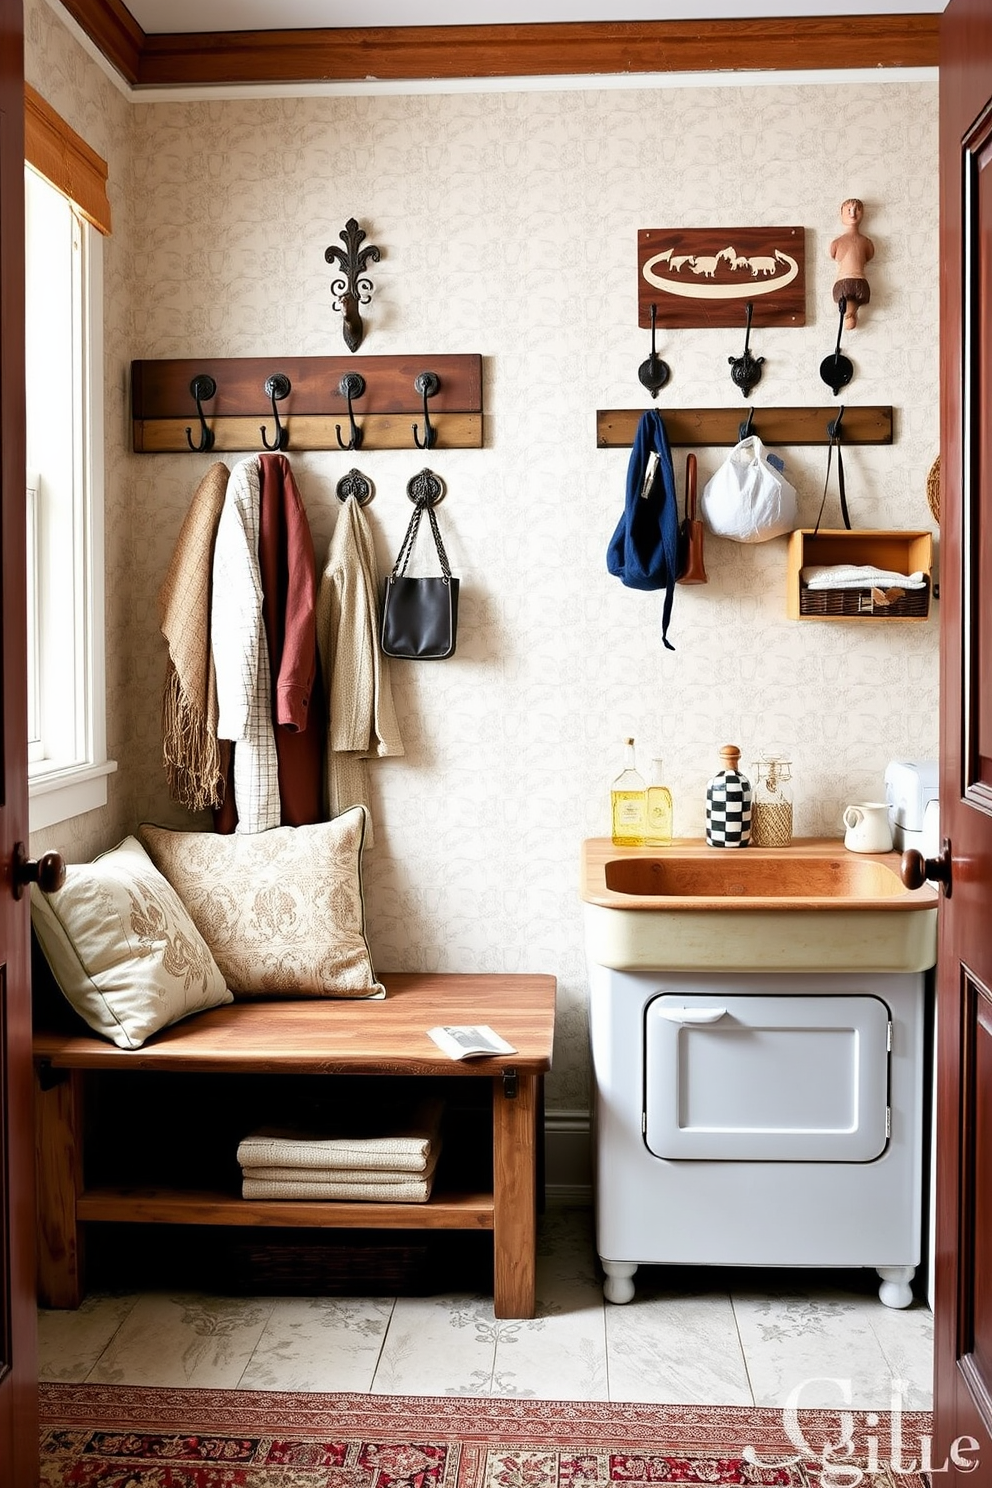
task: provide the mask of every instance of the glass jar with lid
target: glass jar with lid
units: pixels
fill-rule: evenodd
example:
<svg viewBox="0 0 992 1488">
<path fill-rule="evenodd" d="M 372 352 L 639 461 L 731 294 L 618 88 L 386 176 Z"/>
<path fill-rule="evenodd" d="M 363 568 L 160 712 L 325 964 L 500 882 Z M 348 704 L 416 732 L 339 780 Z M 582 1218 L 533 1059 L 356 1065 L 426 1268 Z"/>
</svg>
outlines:
<svg viewBox="0 0 992 1488">
<path fill-rule="evenodd" d="M 791 781 L 791 761 L 780 753 L 765 753 L 754 764 L 755 779 L 752 807 L 751 842 L 752 846 L 773 847 L 790 845 L 793 837 L 793 797 Z"/>
</svg>

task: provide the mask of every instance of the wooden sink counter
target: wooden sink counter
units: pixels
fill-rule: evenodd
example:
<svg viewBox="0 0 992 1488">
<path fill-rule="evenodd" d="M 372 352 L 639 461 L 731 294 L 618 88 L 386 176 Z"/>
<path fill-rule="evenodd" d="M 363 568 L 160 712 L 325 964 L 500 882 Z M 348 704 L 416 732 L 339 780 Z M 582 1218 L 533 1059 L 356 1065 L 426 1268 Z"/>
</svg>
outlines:
<svg viewBox="0 0 992 1488">
<path fill-rule="evenodd" d="M 752 908 L 762 910 L 850 910 L 854 907 L 900 912 L 934 909 L 939 893 L 930 883 L 911 891 L 901 883 L 899 853 L 857 854 L 847 850 L 839 839 L 799 838 L 788 847 L 730 849 L 709 847 L 699 839 L 676 839 L 671 846 L 618 847 L 608 838 L 593 838 L 582 843 L 581 896 L 586 903 L 622 910 L 688 910 L 705 911 Z"/>
<path fill-rule="evenodd" d="M 608 838 L 592 838 L 582 844 L 580 882 L 588 960 L 618 970 L 656 969 L 681 970 L 899 972 L 925 970 L 936 963 L 938 890 L 929 883 L 913 891 L 900 881 L 900 853 L 855 854 L 838 839 L 798 838 L 788 847 L 713 848 L 696 839 L 676 839 L 670 847 L 618 847 Z"/>
</svg>

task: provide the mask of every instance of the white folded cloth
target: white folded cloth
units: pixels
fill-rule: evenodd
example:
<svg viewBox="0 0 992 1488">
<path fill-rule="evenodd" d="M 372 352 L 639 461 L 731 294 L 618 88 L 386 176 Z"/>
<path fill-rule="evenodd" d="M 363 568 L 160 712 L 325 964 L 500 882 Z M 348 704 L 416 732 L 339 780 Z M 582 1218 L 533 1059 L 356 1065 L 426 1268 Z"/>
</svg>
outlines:
<svg viewBox="0 0 992 1488">
<path fill-rule="evenodd" d="M 424 1173 L 438 1140 L 444 1103 L 438 1098 L 428 1096 L 404 1115 L 392 1109 L 352 1114 L 335 1122 L 333 1129 L 307 1130 L 290 1127 L 263 1127 L 243 1138 L 237 1149 L 237 1159 L 243 1168 L 291 1168 L 302 1176 L 309 1170 L 351 1170 Z"/>
<path fill-rule="evenodd" d="M 419 1180 L 433 1172 L 441 1151 L 440 1142 L 434 1149 L 422 1169 L 415 1172 L 407 1169 L 368 1167 L 347 1169 L 335 1167 L 304 1169 L 298 1167 L 246 1165 L 242 1167 L 242 1178 L 255 1182 L 285 1183 L 335 1183 L 362 1184 L 372 1186 Z"/>
<path fill-rule="evenodd" d="M 870 589 L 875 588 L 885 589 L 896 587 L 907 589 L 923 588 L 927 582 L 926 575 L 921 571 L 908 575 L 880 569 L 870 565 L 841 564 L 803 567 L 800 574 L 801 583 L 811 589 L 858 588 Z"/>
<path fill-rule="evenodd" d="M 299 1200 L 331 1201 L 344 1200 L 379 1202 L 426 1202 L 430 1197 L 437 1157 L 434 1153 L 424 1174 L 404 1174 L 375 1181 L 358 1181 L 350 1174 L 324 1172 L 300 1174 L 289 1180 L 259 1179 L 243 1174 L 242 1195 L 244 1199 Z"/>
</svg>

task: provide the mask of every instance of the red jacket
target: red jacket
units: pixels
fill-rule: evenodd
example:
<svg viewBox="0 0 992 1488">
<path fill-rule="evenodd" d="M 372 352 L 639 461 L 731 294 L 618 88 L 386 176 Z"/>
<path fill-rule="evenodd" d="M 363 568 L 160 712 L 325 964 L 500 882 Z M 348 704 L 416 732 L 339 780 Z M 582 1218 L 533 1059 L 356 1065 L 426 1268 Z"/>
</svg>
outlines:
<svg viewBox="0 0 992 1488">
<path fill-rule="evenodd" d="M 259 455 L 261 501 L 260 506 L 259 562 L 263 593 L 263 616 L 270 659 L 282 824 L 296 826 L 326 820 L 323 795 L 323 747 L 326 734 L 326 708 L 316 646 L 316 561 L 309 523 L 288 459 L 282 454 Z M 232 832 L 237 821 L 232 789 L 215 819 L 218 832 Z"/>
</svg>

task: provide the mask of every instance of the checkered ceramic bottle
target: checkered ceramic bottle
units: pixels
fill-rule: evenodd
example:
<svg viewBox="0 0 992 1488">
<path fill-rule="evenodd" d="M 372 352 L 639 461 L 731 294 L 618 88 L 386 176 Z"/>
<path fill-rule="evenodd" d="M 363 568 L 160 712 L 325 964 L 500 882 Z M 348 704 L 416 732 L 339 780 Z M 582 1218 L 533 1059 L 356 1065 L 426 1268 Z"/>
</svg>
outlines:
<svg viewBox="0 0 992 1488">
<path fill-rule="evenodd" d="M 725 767 L 708 783 L 706 795 L 706 842 L 708 846 L 732 848 L 749 846 L 751 831 L 752 789 L 750 782 L 737 768 L 741 752 L 737 746 L 722 746 L 720 753 Z"/>
</svg>

